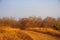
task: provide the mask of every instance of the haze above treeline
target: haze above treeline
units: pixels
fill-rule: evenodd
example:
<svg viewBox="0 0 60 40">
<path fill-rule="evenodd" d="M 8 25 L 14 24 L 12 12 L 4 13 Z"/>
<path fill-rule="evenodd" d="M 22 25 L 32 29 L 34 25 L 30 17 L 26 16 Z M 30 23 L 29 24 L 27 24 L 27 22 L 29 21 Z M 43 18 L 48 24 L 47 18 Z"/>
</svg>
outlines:
<svg viewBox="0 0 60 40">
<path fill-rule="evenodd" d="M 0 0 L 0 18 L 7 17 L 13 17 L 17 19 L 31 16 L 41 16 L 43 18 L 47 17 L 47 16 L 56 18 L 59 17 L 60 17 L 60 1 L 58 0 Z"/>
</svg>

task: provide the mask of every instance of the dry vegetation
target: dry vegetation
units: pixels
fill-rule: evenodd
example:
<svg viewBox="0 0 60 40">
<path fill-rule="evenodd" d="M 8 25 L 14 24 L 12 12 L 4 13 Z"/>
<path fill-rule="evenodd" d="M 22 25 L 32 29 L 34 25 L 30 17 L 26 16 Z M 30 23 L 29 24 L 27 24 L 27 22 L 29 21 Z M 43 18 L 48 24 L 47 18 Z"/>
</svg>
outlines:
<svg viewBox="0 0 60 40">
<path fill-rule="evenodd" d="M 5 27 L 3 28 L 4 27 L 0 28 L 0 40 L 32 40 L 28 35 L 20 31 L 22 30 L 14 28 L 9 27 Z"/>
<path fill-rule="evenodd" d="M 27 28 L 26 30 L 32 31 L 40 33 L 46 34 L 58 37 L 60 37 L 60 31 L 54 30 L 56 29 L 48 28 Z"/>
<path fill-rule="evenodd" d="M 33 40 L 33 38 L 32 38 L 24 32 L 21 31 L 25 30 L 28 31 L 26 30 L 36 32 L 38 33 L 36 34 L 41 33 L 46 34 L 58 37 L 60 37 L 60 18 L 56 19 L 51 17 L 46 17 L 46 18 L 42 20 L 42 18 L 40 17 L 30 17 L 26 18 L 22 18 L 18 20 L 16 20 L 13 18 L 0 18 L 0 40 Z"/>
</svg>

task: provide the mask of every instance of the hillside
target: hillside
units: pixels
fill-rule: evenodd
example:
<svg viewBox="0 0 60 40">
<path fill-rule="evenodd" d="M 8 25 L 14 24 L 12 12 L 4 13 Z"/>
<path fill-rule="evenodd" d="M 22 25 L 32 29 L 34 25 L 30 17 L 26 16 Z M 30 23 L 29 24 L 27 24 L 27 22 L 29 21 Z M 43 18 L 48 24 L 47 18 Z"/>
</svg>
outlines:
<svg viewBox="0 0 60 40">
<path fill-rule="evenodd" d="M 42 18 L 38 17 L 30 17 L 26 18 L 22 18 L 18 20 L 7 18 L 0 18 L 0 40 L 60 40 L 60 20 L 58 19 L 57 19 L 50 17 L 46 17 L 46 18 L 42 20 Z"/>
<path fill-rule="evenodd" d="M 38 32 L 30 30 L 22 30 L 18 28 L 5 27 L 1 27 L 0 30 L 0 40 L 60 40 L 60 37 L 52 36 L 54 35 L 49 35 L 48 33 L 46 34 L 42 33 L 43 31 L 42 32 Z M 54 34 L 55 34 L 55 33 L 54 32 Z"/>
<path fill-rule="evenodd" d="M 22 31 L 27 34 L 34 40 L 60 40 L 60 38 L 50 35 L 41 33 L 30 31 Z"/>
</svg>

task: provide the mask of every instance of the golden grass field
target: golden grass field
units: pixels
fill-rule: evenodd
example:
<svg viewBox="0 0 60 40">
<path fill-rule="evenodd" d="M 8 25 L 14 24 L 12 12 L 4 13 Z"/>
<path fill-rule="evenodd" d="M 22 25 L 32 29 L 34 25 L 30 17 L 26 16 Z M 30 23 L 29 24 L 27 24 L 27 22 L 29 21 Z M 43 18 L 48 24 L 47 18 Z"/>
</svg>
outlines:
<svg viewBox="0 0 60 40">
<path fill-rule="evenodd" d="M 1 27 L 0 30 L 0 40 L 32 40 L 28 35 L 22 32 L 21 31 L 21 30 L 17 28 L 5 27 Z"/>
<path fill-rule="evenodd" d="M 13 28 L 6 26 L 5 28 L 4 26 L 0 28 L 0 40 L 60 40 L 60 31 L 55 30 L 50 28 L 30 28 L 23 30 L 22 30 L 18 28 Z"/>
</svg>

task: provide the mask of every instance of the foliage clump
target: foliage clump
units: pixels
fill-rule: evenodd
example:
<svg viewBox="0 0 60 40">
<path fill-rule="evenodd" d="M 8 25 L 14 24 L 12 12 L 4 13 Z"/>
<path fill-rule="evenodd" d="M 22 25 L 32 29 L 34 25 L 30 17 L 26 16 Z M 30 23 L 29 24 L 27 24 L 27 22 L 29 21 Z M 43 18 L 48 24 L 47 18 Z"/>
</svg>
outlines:
<svg viewBox="0 0 60 40">
<path fill-rule="evenodd" d="M 28 17 L 26 18 L 21 18 L 18 20 L 13 19 L 15 18 L 0 18 L 0 27 L 3 26 L 10 26 L 14 28 L 18 28 L 22 29 L 31 28 L 40 27 L 38 28 L 42 27 L 46 27 L 50 28 L 48 27 L 58 30 L 60 30 L 60 17 L 56 18 L 58 19 L 51 17 L 47 17 L 44 19 L 43 19 L 40 17 Z"/>
</svg>

